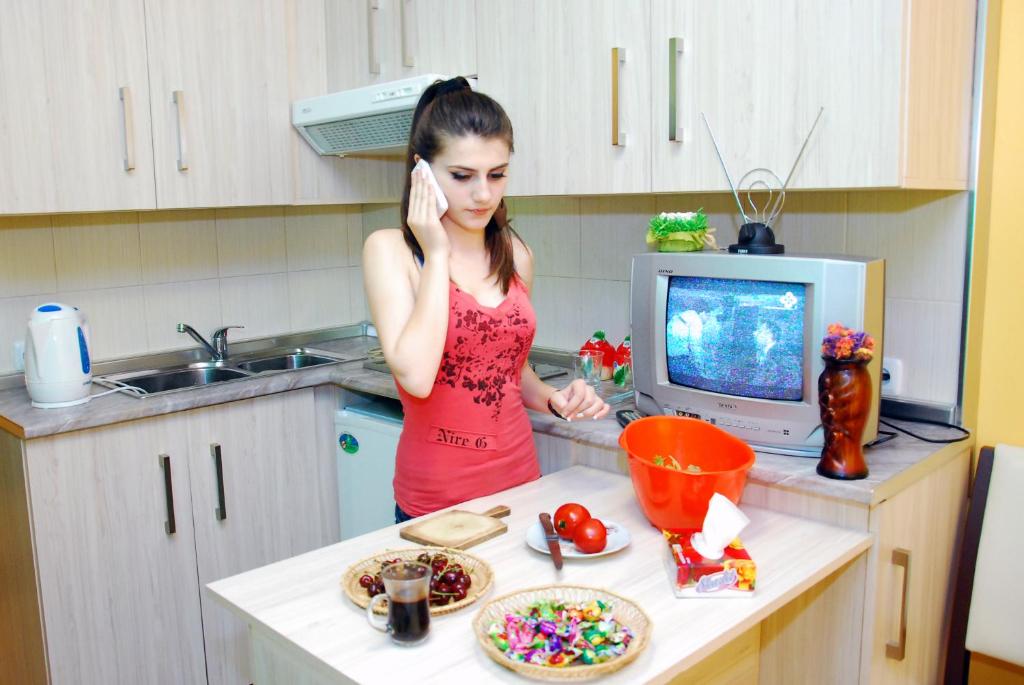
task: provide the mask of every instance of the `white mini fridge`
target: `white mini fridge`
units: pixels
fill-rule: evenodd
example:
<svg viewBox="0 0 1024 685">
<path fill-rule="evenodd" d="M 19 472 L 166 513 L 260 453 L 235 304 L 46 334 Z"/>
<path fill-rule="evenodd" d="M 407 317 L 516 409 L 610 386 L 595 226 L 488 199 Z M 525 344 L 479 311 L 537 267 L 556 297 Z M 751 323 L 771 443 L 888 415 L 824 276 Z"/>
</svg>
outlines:
<svg viewBox="0 0 1024 685">
<path fill-rule="evenodd" d="M 396 401 L 383 398 L 379 401 L 349 406 L 336 413 L 337 465 L 341 539 L 347 539 L 393 524 L 395 504 L 392 483 L 394 475 L 396 450 L 402 427 L 401 405 Z"/>
</svg>

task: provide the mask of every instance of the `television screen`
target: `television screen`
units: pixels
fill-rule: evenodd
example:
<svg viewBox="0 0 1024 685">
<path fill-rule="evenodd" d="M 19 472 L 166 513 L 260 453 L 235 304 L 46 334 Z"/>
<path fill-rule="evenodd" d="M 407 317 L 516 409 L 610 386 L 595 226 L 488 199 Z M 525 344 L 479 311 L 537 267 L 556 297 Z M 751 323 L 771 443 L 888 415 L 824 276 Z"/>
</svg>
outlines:
<svg viewBox="0 0 1024 685">
<path fill-rule="evenodd" d="M 666 346 L 668 375 L 671 383 L 707 391 L 751 398 L 799 401 L 803 399 L 803 382 L 805 285 L 798 283 L 695 277 L 671 276 L 669 280 L 666 317 Z"/>
</svg>

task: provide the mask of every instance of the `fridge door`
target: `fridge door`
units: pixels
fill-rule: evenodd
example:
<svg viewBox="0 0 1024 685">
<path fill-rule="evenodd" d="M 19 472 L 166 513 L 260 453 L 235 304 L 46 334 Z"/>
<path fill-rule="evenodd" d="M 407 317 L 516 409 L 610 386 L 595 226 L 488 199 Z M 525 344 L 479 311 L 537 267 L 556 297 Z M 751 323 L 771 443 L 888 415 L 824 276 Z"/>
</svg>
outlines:
<svg viewBox="0 0 1024 685">
<path fill-rule="evenodd" d="M 336 413 L 337 463 L 341 539 L 346 539 L 390 525 L 394 525 L 394 501 L 392 481 L 394 476 L 395 455 L 402 424 L 400 419 L 363 409 L 347 408 Z"/>
</svg>

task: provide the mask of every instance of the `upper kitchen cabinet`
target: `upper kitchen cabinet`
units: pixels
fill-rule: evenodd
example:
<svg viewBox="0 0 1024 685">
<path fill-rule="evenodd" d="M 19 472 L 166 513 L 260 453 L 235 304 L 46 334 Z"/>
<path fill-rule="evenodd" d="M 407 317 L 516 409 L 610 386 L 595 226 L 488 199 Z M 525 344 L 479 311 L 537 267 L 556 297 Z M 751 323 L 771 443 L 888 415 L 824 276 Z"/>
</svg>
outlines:
<svg viewBox="0 0 1024 685">
<path fill-rule="evenodd" d="M 477 40 L 475 29 L 475 0 L 329 0 L 325 3 L 327 36 L 326 51 L 328 93 L 430 73 L 452 76 L 476 74 Z"/>
<path fill-rule="evenodd" d="M 874 188 L 893 187 L 961 189 L 967 185 L 976 0 L 934 0 L 930 2 L 871 0 L 720 2 L 652 0 L 651 25 L 652 129 L 652 192 L 725 190 L 729 187 L 701 114 L 706 114 L 734 182 L 756 166 L 769 168 L 785 181 L 820 108 L 825 110 L 790 183 L 791 188 Z"/>
<path fill-rule="evenodd" d="M 292 19 L 291 73 L 292 101 L 429 73 L 451 76 L 476 74 L 475 0 L 330 0 L 322 4 L 290 3 Z M 320 156 L 293 131 L 295 204 L 399 202 L 405 178 L 404 150 L 386 154 L 357 154 L 344 157 Z"/>
<path fill-rule="evenodd" d="M 274 0 L 145 0 L 149 60 L 153 141 L 158 207 L 167 208 L 289 204 L 292 200 L 290 110 L 288 72 L 288 40 L 285 3 Z"/>
<path fill-rule="evenodd" d="M 155 207 L 148 105 L 149 98 L 144 12 L 141 0 L 52 0 L 48 2 L 4 2 L 0 36 L 0 214 L 37 213 L 149 208 Z"/>
<path fill-rule="evenodd" d="M 560 2 L 480 0 L 477 4 L 477 24 L 479 88 L 505 106 L 515 130 L 516 148 L 508 192 L 513 195 L 605 194 L 649 192 L 651 184 L 651 152 L 650 1 L 624 3 L 611 0 L 572 0 Z"/>
<path fill-rule="evenodd" d="M 289 126 L 294 183 L 293 200 L 295 204 L 359 203 L 368 202 L 398 202 L 404 181 L 404 161 L 396 156 L 387 158 L 320 156 L 299 134 L 293 127 Z M 345 6 L 352 12 L 366 3 L 310 2 L 290 0 L 286 3 L 288 14 L 290 101 L 325 95 L 338 89 L 328 87 L 328 55 L 344 47 L 333 44 L 353 18 L 346 18 L 340 8 Z M 357 59 L 358 51 L 351 59 Z"/>
</svg>

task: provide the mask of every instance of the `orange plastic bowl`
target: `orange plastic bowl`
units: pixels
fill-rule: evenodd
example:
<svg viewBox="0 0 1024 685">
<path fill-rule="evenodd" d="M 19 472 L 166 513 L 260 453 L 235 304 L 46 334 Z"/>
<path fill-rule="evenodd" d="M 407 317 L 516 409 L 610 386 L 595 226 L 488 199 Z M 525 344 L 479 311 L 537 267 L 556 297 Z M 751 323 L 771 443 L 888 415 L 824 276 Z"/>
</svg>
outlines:
<svg viewBox="0 0 1024 685">
<path fill-rule="evenodd" d="M 630 422 L 620 435 L 619 443 L 627 453 L 632 482 L 643 511 L 652 524 L 661 529 L 701 528 L 712 496 L 716 491 L 738 504 L 745 484 L 747 472 L 756 460 L 751 447 L 742 440 L 708 423 L 696 419 L 670 416 L 651 416 Z M 678 470 L 654 464 L 653 458 L 673 456 L 682 468 Z M 691 465 L 699 467 L 699 471 L 686 469 Z"/>
</svg>

